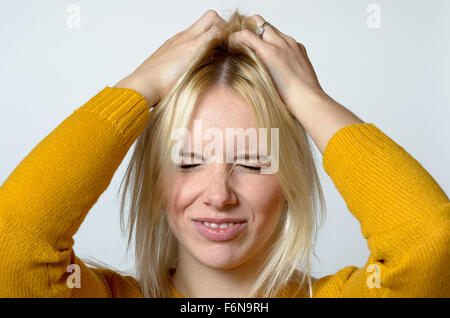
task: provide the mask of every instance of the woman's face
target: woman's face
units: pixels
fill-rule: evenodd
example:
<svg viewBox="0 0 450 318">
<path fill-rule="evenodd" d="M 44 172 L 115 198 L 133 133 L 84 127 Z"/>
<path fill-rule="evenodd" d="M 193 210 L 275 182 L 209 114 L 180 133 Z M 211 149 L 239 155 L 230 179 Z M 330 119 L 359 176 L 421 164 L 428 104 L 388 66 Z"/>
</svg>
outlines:
<svg viewBox="0 0 450 318">
<path fill-rule="evenodd" d="M 216 86 L 205 92 L 198 103 L 194 119 L 201 122 L 201 132 L 203 136 L 201 152 L 191 149 L 191 153 L 205 154 L 205 149 L 212 140 L 205 137 L 209 131 L 221 131 L 223 138 L 223 158 L 216 157 L 208 162 L 204 160 L 199 163 L 184 161 L 180 162 L 181 170 L 177 172 L 173 181 L 173 191 L 169 199 L 167 213 L 170 228 L 177 238 L 180 252 L 184 256 L 192 260 L 217 269 L 229 269 L 244 263 L 265 250 L 264 245 L 269 241 L 280 219 L 283 198 L 276 174 L 262 174 L 257 170 L 260 163 L 241 163 L 234 165 L 226 160 L 226 156 L 230 156 L 230 151 L 225 151 L 231 147 L 226 141 L 226 128 L 254 129 L 257 133 L 259 127 L 252 109 L 238 94 L 229 88 Z M 248 147 L 248 139 L 244 148 L 238 146 L 235 138 L 234 154 L 239 156 L 256 154 L 257 150 Z M 189 128 L 191 145 L 194 149 L 194 121 Z M 204 218 L 217 219 L 213 222 L 203 223 Z M 221 228 L 215 228 L 214 222 Z M 230 221 L 235 224 L 230 226 Z"/>
</svg>

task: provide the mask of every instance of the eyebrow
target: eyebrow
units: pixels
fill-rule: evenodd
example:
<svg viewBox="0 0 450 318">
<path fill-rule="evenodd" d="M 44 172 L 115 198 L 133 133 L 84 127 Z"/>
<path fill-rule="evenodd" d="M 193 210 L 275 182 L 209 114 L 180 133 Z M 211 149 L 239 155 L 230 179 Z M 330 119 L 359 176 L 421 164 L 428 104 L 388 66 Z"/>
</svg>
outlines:
<svg viewBox="0 0 450 318">
<path fill-rule="evenodd" d="M 239 160 L 243 159 L 245 160 L 250 159 L 251 156 L 252 158 L 253 159 L 264 159 L 265 162 L 268 158 L 267 156 L 261 156 L 258 154 L 250 154 L 246 153 L 244 154 L 239 154 L 234 156 L 234 160 L 238 159 Z"/>
<path fill-rule="evenodd" d="M 203 156 L 197 153 L 192 153 L 192 152 L 190 153 L 181 153 L 180 155 L 182 158 L 183 159 L 187 158 L 192 159 L 192 158 L 201 161 L 203 160 Z"/>
</svg>

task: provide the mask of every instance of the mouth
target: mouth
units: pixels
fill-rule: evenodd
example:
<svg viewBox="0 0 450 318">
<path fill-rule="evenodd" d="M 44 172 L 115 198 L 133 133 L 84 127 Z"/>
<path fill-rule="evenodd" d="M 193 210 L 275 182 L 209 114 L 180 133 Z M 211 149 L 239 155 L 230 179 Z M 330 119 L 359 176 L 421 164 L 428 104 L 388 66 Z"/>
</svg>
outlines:
<svg viewBox="0 0 450 318">
<path fill-rule="evenodd" d="M 207 239 L 211 241 L 226 241 L 234 239 L 246 226 L 248 222 L 244 219 L 228 218 L 217 219 L 209 218 L 199 218 L 195 219 L 191 219 L 200 235 Z"/>
</svg>

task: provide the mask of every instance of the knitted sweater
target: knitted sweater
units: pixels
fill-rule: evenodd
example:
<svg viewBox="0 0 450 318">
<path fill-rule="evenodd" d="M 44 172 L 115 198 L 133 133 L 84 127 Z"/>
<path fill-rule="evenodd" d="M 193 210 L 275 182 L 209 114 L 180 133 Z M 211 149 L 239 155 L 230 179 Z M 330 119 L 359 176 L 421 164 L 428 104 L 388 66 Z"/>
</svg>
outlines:
<svg viewBox="0 0 450 318">
<path fill-rule="evenodd" d="M 74 236 L 88 212 L 108 186 L 117 168 L 136 139 L 143 131 L 150 115 L 149 107 L 144 97 L 133 89 L 106 87 L 62 122 L 27 155 L 0 187 L 0 297 L 143 297 L 138 284 L 134 278 L 108 269 L 88 267 L 73 253 Z M 313 285 L 313 297 L 450 297 L 450 201 L 431 175 L 407 152 L 371 123 L 348 125 L 339 130 L 330 140 L 323 154 L 323 167 L 344 199 L 350 211 L 359 222 L 371 254 L 364 267 L 348 266 L 331 275 L 320 278 Z M 67 269 L 70 264 L 77 264 L 81 270 L 81 288 L 69 288 L 66 282 L 72 271 Z M 280 297 L 303 297 L 303 294 L 295 294 L 288 285 Z M 172 287 L 174 298 L 182 296 Z"/>
</svg>

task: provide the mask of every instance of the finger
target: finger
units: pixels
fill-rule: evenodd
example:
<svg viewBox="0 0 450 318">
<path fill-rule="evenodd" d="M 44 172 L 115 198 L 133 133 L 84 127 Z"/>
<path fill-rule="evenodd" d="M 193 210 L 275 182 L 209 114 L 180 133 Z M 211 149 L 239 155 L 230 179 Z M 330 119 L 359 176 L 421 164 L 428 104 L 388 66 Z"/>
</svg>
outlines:
<svg viewBox="0 0 450 318">
<path fill-rule="evenodd" d="M 295 39 L 293 37 L 286 34 L 280 31 L 275 27 L 274 27 L 279 36 L 283 38 L 287 44 L 293 48 L 297 48 L 297 43 Z"/>
<path fill-rule="evenodd" d="M 200 19 L 195 22 L 189 29 L 193 32 L 194 35 L 199 35 L 211 29 L 212 27 L 217 26 L 223 25 L 226 21 L 220 17 L 216 11 L 212 10 L 209 10 L 204 13 Z"/>
<path fill-rule="evenodd" d="M 261 57 L 265 56 L 266 53 L 270 52 L 274 49 L 274 45 L 271 44 L 263 40 L 255 34 L 247 29 L 245 29 L 240 31 L 232 33 L 229 37 L 229 41 L 233 47 L 237 43 L 241 43 L 252 49 L 254 51 Z"/>
<path fill-rule="evenodd" d="M 264 31 L 261 37 L 261 39 L 262 39 L 267 42 L 278 46 L 281 47 L 286 44 L 285 40 L 281 35 L 280 37 L 280 33 L 275 27 L 270 24 L 266 24 L 264 27 Z M 261 15 L 257 14 L 250 17 L 255 21 L 256 25 L 256 26 L 260 26 L 266 22 L 264 18 Z"/>
<path fill-rule="evenodd" d="M 265 35 L 267 31 L 268 35 L 267 38 L 269 38 L 268 42 L 276 43 L 280 48 L 281 46 L 286 44 L 290 46 L 292 48 L 296 48 L 297 44 L 296 40 L 292 37 L 282 32 L 275 26 L 271 24 L 264 26 L 265 30 L 263 34 L 263 38 L 266 39 Z M 262 23 L 257 25 L 262 25 L 264 19 L 259 15 L 254 15 L 253 18 L 261 22 Z M 276 36 L 272 36 L 269 34 L 274 34 L 278 35 L 279 39 L 278 40 Z M 282 39 L 283 41 L 279 40 Z"/>
</svg>

